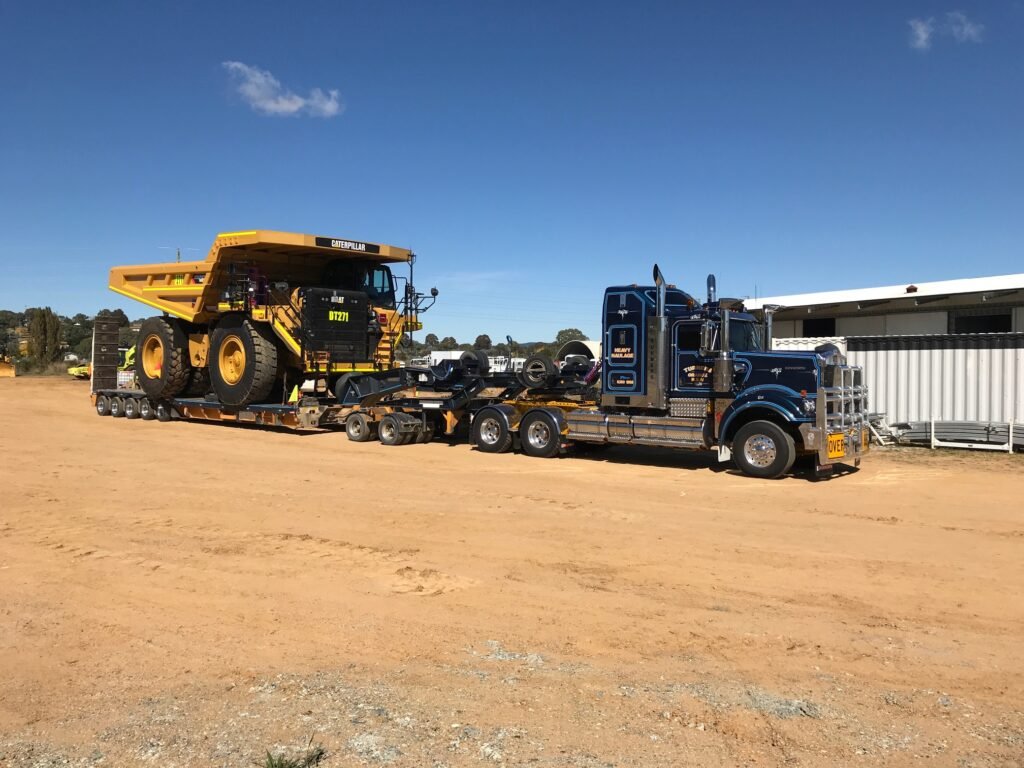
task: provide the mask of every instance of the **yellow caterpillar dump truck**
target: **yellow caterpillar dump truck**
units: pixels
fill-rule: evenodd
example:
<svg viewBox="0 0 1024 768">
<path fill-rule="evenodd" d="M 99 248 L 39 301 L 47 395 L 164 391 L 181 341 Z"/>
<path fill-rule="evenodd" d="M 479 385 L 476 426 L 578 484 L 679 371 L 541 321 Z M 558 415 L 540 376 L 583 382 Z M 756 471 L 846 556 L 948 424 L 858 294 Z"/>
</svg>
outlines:
<svg viewBox="0 0 1024 768">
<path fill-rule="evenodd" d="M 139 387 L 152 402 L 213 393 L 218 403 L 229 408 L 284 401 L 288 393 L 308 379 L 324 382 L 331 391 L 341 390 L 348 376 L 389 370 L 395 366 L 395 348 L 405 333 L 421 329 L 417 315 L 433 302 L 414 290 L 412 281 L 415 256 L 409 249 L 341 238 L 263 230 L 219 233 L 205 260 L 112 268 L 108 287 L 117 292 L 164 313 L 143 321 L 137 341 L 136 370 Z M 392 264 L 408 264 L 408 277 L 395 277 Z"/>
</svg>

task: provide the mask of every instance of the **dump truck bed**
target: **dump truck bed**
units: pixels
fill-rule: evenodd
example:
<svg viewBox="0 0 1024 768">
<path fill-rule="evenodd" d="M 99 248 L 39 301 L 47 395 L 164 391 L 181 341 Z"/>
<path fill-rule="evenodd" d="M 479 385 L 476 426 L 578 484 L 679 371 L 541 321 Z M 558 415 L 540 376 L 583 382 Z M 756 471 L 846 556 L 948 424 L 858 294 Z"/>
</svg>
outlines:
<svg viewBox="0 0 1024 768">
<path fill-rule="evenodd" d="M 329 263 L 342 259 L 381 263 L 409 262 L 414 257 L 410 250 L 388 245 L 339 238 L 264 230 L 219 233 L 205 260 L 115 267 L 110 270 L 109 287 L 115 292 L 189 322 L 203 322 L 215 311 L 223 287 L 232 271 L 255 265 L 270 280 L 296 282 L 319 275 Z"/>
</svg>

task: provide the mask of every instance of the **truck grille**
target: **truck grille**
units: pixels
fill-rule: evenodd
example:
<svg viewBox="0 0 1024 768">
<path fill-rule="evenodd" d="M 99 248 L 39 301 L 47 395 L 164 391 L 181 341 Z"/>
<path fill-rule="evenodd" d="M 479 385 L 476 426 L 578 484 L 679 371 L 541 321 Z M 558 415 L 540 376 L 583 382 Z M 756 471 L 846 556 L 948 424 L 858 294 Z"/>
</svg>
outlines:
<svg viewBox="0 0 1024 768">
<path fill-rule="evenodd" d="M 868 411 L 868 388 L 864 383 L 863 369 L 859 366 L 839 365 L 830 365 L 825 367 L 824 374 L 825 385 L 819 389 L 817 405 L 817 419 L 819 424 L 830 432 L 843 431 L 866 426 Z"/>
</svg>

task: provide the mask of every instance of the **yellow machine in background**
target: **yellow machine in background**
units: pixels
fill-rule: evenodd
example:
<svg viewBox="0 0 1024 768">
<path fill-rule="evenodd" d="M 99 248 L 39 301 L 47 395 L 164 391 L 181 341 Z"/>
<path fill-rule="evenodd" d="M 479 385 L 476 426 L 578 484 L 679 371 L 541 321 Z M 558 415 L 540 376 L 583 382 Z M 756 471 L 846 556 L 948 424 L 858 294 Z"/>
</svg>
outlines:
<svg viewBox="0 0 1024 768">
<path fill-rule="evenodd" d="M 16 376 L 15 366 L 14 366 L 13 362 L 4 357 L 0 356 L 0 378 L 12 378 Z"/>
<path fill-rule="evenodd" d="M 136 348 L 134 345 L 129 348 L 122 347 L 118 349 L 119 357 L 118 371 L 129 371 L 135 366 L 135 360 Z M 75 366 L 69 367 L 67 373 L 77 379 L 86 380 L 90 379 L 92 371 L 92 363 L 86 363 Z"/>
<path fill-rule="evenodd" d="M 343 386 L 345 374 L 380 372 L 395 367 L 395 348 L 405 332 L 419 330 L 418 312 L 426 308 L 412 285 L 413 252 L 392 246 L 345 239 L 263 230 L 218 234 L 205 260 L 112 268 L 109 288 L 166 313 L 143 321 L 139 336 L 136 369 L 140 387 L 154 400 L 212 391 L 222 404 L 233 407 L 276 400 L 307 378 L 326 379 L 330 388 Z M 408 263 L 410 272 L 403 292 L 396 291 L 396 280 L 388 264 Z"/>
</svg>

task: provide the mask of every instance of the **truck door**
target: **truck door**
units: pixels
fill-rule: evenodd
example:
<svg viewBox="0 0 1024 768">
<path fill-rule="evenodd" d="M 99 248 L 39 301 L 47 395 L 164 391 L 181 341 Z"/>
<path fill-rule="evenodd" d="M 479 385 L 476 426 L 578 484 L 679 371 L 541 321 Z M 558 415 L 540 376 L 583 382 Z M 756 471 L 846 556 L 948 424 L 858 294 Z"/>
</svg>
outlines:
<svg viewBox="0 0 1024 768">
<path fill-rule="evenodd" d="M 706 396 L 711 392 L 713 360 L 701 356 L 700 349 L 701 321 L 680 321 L 673 326 L 673 348 L 675 352 L 672 389 L 685 396 Z"/>
</svg>

